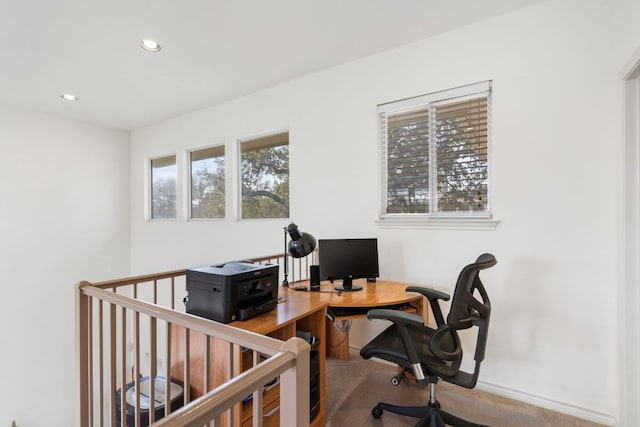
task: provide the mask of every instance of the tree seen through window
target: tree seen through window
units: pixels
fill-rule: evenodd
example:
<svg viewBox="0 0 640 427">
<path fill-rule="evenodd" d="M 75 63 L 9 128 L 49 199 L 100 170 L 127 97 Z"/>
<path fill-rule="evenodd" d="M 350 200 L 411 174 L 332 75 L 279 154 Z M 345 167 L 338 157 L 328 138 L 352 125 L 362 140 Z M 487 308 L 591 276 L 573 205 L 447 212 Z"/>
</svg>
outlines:
<svg viewBox="0 0 640 427">
<path fill-rule="evenodd" d="M 190 152 L 191 172 L 191 218 L 225 218 L 225 171 L 224 146 L 220 146 Z"/>
<path fill-rule="evenodd" d="M 242 218 L 246 219 L 261 218 L 288 218 L 289 214 L 289 156 L 288 133 L 284 133 L 243 142 L 241 144 L 242 209 Z"/>
<path fill-rule="evenodd" d="M 176 178 L 177 174 L 176 163 L 176 156 L 168 156 L 166 157 L 151 160 L 151 219 L 176 219 Z"/>
</svg>

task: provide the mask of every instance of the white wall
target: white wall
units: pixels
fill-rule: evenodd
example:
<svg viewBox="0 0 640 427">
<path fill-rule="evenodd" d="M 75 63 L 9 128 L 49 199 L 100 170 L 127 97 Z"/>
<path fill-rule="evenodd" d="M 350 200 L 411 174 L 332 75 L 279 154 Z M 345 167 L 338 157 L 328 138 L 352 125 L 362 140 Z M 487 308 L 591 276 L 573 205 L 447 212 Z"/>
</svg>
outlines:
<svg viewBox="0 0 640 427">
<path fill-rule="evenodd" d="M 640 2 L 633 0 L 617 0 L 616 5 L 612 11 L 612 17 L 614 36 L 613 48 L 616 55 L 614 61 L 617 65 L 619 72 L 623 67 L 619 64 L 629 60 L 634 53 L 640 48 L 640 27 L 637 20 L 640 16 Z"/>
<path fill-rule="evenodd" d="M 2 199 L 0 214 L 0 331 L 2 354 L 0 358 L 0 425 L 9 426 L 14 418 L 19 426 L 70 426 L 75 424 L 75 409 L 77 405 L 77 387 L 75 342 L 74 285 L 81 280 L 98 280 L 126 276 L 129 272 L 129 207 L 128 190 L 129 137 L 127 133 L 30 112 L 0 106 L 0 192 Z"/>
<path fill-rule="evenodd" d="M 228 196 L 227 220 L 214 222 L 148 222 L 144 220 L 145 158 L 175 152 L 183 163 L 185 149 L 226 142 L 229 162 L 234 158 L 237 139 L 284 127 L 290 130 L 291 174 L 291 219 L 317 237 L 378 236 L 382 277 L 435 286 L 450 292 L 461 267 L 486 250 L 495 254 L 499 264 L 483 276 L 493 303 L 491 334 L 481 376 L 484 387 L 607 423 L 617 416 L 616 313 L 617 271 L 616 251 L 620 142 L 616 139 L 617 67 L 611 60 L 610 2 L 602 0 L 555 0 L 325 71 L 132 133 L 131 172 L 131 261 L 134 274 L 280 252 L 283 227 L 288 220 L 237 221 L 232 194 Z M 379 229 L 374 222 L 378 214 L 378 151 L 376 104 L 489 79 L 494 81 L 492 164 L 494 213 L 501 222 L 496 231 L 408 230 Z M 352 334 L 352 344 L 361 345 L 380 327 L 359 321 Z M 229 179 L 227 190 L 231 191 L 238 182 Z"/>
</svg>

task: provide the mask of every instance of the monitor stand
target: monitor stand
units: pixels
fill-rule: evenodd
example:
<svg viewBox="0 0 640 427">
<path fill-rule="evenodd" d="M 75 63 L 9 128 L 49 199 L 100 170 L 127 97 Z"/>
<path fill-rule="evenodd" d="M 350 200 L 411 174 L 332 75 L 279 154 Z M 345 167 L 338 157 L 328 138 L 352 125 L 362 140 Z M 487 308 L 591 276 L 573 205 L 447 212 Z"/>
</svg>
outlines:
<svg viewBox="0 0 640 427">
<path fill-rule="evenodd" d="M 347 278 L 343 279 L 342 285 L 335 286 L 335 290 L 337 291 L 346 292 L 359 291 L 363 289 L 363 287 L 359 285 L 354 285 L 353 282 L 352 278 Z"/>
</svg>

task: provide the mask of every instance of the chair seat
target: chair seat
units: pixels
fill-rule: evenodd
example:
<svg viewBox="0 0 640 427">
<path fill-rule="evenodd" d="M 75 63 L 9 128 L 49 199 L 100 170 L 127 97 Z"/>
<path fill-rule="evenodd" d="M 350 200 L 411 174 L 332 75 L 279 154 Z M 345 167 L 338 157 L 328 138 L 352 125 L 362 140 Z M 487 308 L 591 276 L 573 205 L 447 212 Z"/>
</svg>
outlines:
<svg viewBox="0 0 640 427">
<path fill-rule="evenodd" d="M 434 356 L 430 350 L 429 345 L 430 336 L 435 332 L 432 328 L 409 325 L 408 327 L 411 338 L 418 354 L 424 375 L 428 378 L 434 375 L 443 378 L 452 378 L 458 373 L 461 362 L 461 357 L 449 362 L 445 362 Z M 374 357 L 392 362 L 404 368 L 411 368 L 411 363 L 407 357 L 405 349 L 400 336 L 398 333 L 395 325 L 391 325 L 365 346 L 361 349 L 360 354 L 365 360 Z M 451 338 L 449 345 L 455 346 L 454 338 Z"/>
</svg>

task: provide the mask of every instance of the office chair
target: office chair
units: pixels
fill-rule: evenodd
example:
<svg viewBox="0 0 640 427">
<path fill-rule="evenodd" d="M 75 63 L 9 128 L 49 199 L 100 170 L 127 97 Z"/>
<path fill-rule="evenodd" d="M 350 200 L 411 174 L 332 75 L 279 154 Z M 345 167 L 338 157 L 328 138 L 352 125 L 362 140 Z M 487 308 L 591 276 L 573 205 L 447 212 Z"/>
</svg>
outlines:
<svg viewBox="0 0 640 427">
<path fill-rule="evenodd" d="M 388 309 L 372 309 L 367 314 L 368 319 L 386 319 L 394 323 L 361 349 L 360 353 L 363 358 L 368 359 L 374 357 L 390 361 L 400 366 L 402 370 L 392 378 L 392 383 L 397 386 L 402 378 L 406 380 L 405 373 L 409 372 L 420 386 L 430 385 L 430 394 L 428 406 L 403 407 L 380 402 L 372 410 L 373 417 L 379 420 L 384 410 L 421 419 L 415 426 L 442 427 L 446 425 L 465 427 L 480 427 L 481 425 L 457 417 L 442 410 L 436 398 L 436 383 L 441 380 L 467 388 L 475 388 L 481 363 L 484 357 L 491 307 L 488 295 L 479 277 L 480 271 L 494 266 L 497 262 L 492 254 L 484 254 L 479 256 L 475 262 L 464 267 L 458 278 L 446 323 L 441 310 L 438 300 L 449 301 L 449 295 L 436 290 L 413 286 L 406 287 L 406 292 L 418 292 L 428 298 L 437 327 L 433 329 L 425 325 L 422 317 L 414 314 Z M 457 331 L 468 329 L 474 326 L 478 326 L 475 354 L 475 366 L 473 374 L 460 370 L 463 353 Z"/>
</svg>

